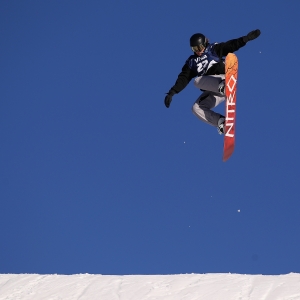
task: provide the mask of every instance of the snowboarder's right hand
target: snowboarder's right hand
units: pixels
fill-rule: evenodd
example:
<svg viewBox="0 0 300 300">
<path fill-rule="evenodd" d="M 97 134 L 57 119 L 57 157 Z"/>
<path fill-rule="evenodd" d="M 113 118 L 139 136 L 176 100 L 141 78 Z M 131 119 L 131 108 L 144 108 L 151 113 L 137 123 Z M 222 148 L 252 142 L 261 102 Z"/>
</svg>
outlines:
<svg viewBox="0 0 300 300">
<path fill-rule="evenodd" d="M 256 39 L 261 33 L 259 29 L 255 30 L 254 30 L 249 33 L 245 36 L 243 38 L 244 42 L 247 43 L 249 41 Z"/>
<path fill-rule="evenodd" d="M 166 107 L 169 108 L 172 101 L 172 98 L 175 93 L 173 90 L 170 90 L 167 94 L 164 101 Z"/>
</svg>

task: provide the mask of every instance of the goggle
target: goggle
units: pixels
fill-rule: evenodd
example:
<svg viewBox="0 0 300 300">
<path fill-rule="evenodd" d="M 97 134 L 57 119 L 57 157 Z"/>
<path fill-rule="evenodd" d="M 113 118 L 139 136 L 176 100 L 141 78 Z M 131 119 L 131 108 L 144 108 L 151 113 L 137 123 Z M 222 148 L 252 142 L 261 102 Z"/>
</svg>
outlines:
<svg viewBox="0 0 300 300">
<path fill-rule="evenodd" d="M 195 46 L 191 47 L 192 51 L 195 52 L 202 52 L 205 48 L 205 46 L 203 45 L 197 45 L 199 46 Z"/>
</svg>

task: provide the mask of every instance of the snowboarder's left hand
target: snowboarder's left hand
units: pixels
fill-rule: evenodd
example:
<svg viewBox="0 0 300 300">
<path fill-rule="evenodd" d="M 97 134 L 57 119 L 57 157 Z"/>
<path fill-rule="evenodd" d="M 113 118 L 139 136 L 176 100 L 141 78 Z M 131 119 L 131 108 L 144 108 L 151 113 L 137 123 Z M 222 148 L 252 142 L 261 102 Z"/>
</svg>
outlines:
<svg viewBox="0 0 300 300">
<path fill-rule="evenodd" d="M 244 42 L 247 43 L 249 41 L 256 39 L 261 33 L 259 29 L 255 30 L 254 30 L 249 33 L 245 36 L 243 38 Z"/>
</svg>

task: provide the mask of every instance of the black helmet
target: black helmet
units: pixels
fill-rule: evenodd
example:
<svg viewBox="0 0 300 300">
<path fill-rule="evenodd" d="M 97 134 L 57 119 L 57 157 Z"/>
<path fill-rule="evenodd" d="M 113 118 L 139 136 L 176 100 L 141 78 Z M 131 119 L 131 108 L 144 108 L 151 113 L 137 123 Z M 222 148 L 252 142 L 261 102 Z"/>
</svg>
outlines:
<svg viewBox="0 0 300 300">
<path fill-rule="evenodd" d="M 190 37 L 190 45 L 192 49 L 194 52 L 201 51 L 205 49 L 208 43 L 208 39 L 202 34 L 200 33 L 196 33 Z"/>
</svg>

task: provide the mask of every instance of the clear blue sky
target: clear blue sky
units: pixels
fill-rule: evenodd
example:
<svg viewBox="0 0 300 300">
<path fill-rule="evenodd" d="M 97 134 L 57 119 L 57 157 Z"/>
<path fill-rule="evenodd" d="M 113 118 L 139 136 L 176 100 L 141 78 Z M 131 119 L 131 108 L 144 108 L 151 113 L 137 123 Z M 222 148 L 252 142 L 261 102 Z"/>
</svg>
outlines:
<svg viewBox="0 0 300 300">
<path fill-rule="evenodd" d="M 225 272 L 257 274 L 279 274 L 300 271 L 300 203 L 299 188 L 300 168 L 298 72 L 300 43 L 298 38 L 299 18 L 298 1 L 273 1 L 272 5 L 259 1 L 136 1 L 16 1 L 0 1 L 0 74 L 1 78 L 0 101 L 0 273 L 49 273 L 156 274 Z M 185 61 L 190 54 L 189 37 L 196 32 L 202 32 L 214 43 L 240 37 L 257 28 L 261 30 L 261 36 L 236 52 L 239 59 L 239 78 L 237 98 L 236 150 L 228 162 L 222 163 L 223 140 L 214 128 L 200 122 L 190 111 L 200 92 L 192 84 L 174 98 L 170 108 L 166 109 L 163 102 L 166 93 L 174 83 Z M 217 110 L 225 111 L 222 104 Z"/>
</svg>

